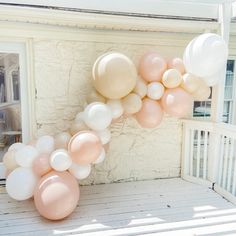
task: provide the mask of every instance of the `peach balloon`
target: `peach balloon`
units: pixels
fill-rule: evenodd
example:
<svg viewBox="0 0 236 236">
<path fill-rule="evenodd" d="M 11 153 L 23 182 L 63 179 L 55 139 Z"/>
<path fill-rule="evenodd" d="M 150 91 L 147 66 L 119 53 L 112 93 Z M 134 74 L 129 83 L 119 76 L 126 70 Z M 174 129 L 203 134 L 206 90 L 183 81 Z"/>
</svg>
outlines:
<svg viewBox="0 0 236 236">
<path fill-rule="evenodd" d="M 172 116 L 177 117 L 182 117 L 186 115 L 191 110 L 193 102 L 193 98 L 191 95 L 181 88 L 175 88 L 173 89 L 167 89 L 164 94 L 161 100 L 161 102 L 162 106 L 166 113 L 167 113 Z"/>
<path fill-rule="evenodd" d="M 163 85 L 167 88 L 175 88 L 179 86 L 181 84 L 182 80 L 182 76 L 178 70 L 174 69 L 169 69 L 165 71 L 163 75 L 162 80 Z"/>
<path fill-rule="evenodd" d="M 139 67 L 139 72 L 142 78 L 149 82 L 157 81 L 161 81 L 162 76 L 165 71 L 167 68 L 167 64 L 165 60 L 159 56 L 159 54 L 155 52 L 149 52 L 142 56 Z"/>
<path fill-rule="evenodd" d="M 83 131 L 85 132 L 80 132 L 73 136 L 70 141 L 68 147 L 69 154 L 70 154 L 73 161 L 79 164 L 89 164 L 95 161 L 99 156 L 102 150 L 102 144 L 99 137 L 93 132 L 91 131 Z"/>
<path fill-rule="evenodd" d="M 3 163 L 6 168 L 6 169 L 11 171 L 17 168 L 18 166 L 19 168 L 19 166 L 16 161 L 15 158 L 15 152 L 16 154 L 15 150 L 11 150 L 7 152 L 6 152 L 3 157 Z"/>
<path fill-rule="evenodd" d="M 157 126 L 161 123 L 163 116 L 163 111 L 159 103 L 159 102 L 153 100 L 148 98 L 145 98 L 144 100 L 143 98 L 143 102 L 141 110 L 137 113 L 136 114 L 136 119 L 141 126 L 145 128 L 153 128 Z"/>
<path fill-rule="evenodd" d="M 93 72 L 93 83 L 97 91 L 102 95 L 107 98 L 114 99 L 119 99 L 129 94 L 134 88 L 136 84 L 137 78 L 137 73 L 136 68 L 132 61 L 126 56 L 120 53 L 114 52 L 107 54 L 106 55 L 98 58 L 94 65 Z"/>
<path fill-rule="evenodd" d="M 199 87 L 201 83 L 200 79 L 193 75 L 188 73 L 187 73 L 183 75 L 183 79 L 181 83 L 181 87 L 186 91 L 190 93 L 194 93 Z"/>
<path fill-rule="evenodd" d="M 75 209 L 79 200 L 79 187 L 77 181 L 68 171 L 62 172 L 53 171 L 42 177 L 35 188 L 34 195 L 34 201 L 36 208 L 41 215 L 46 218 L 52 220 L 59 220 L 64 218 L 71 214 Z"/>
<path fill-rule="evenodd" d="M 185 67 L 183 63 L 183 60 L 180 58 L 174 58 L 169 61 L 168 62 L 168 69 L 174 69 L 178 70 L 181 74 L 184 74 L 185 72 Z"/>
<path fill-rule="evenodd" d="M 129 95 L 122 99 L 122 105 L 124 109 L 124 112 L 127 114 L 132 114 L 136 113 L 141 109 L 142 105 L 142 101 L 139 95 L 138 95 L 134 93 L 130 93 Z"/>
<path fill-rule="evenodd" d="M 33 171 L 36 175 L 41 176 L 45 175 L 46 174 L 52 170 L 52 169 L 49 162 L 49 154 L 41 154 L 35 159 L 34 160 L 32 166 Z"/>
</svg>

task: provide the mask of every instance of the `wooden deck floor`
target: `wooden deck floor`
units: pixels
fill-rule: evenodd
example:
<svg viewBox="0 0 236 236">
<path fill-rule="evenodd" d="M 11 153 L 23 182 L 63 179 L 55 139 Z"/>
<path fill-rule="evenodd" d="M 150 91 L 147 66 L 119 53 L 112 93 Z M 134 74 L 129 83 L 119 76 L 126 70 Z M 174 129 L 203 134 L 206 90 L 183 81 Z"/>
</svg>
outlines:
<svg viewBox="0 0 236 236">
<path fill-rule="evenodd" d="M 208 235 L 212 236 L 227 235 L 236 235 L 236 206 L 227 201 L 211 190 L 202 186 L 186 182 L 180 179 L 167 179 L 161 180 L 135 182 L 92 186 L 81 187 L 81 199 L 78 207 L 73 214 L 63 221 L 53 222 L 44 219 L 38 215 L 34 208 L 32 201 L 18 202 L 14 201 L 8 197 L 3 187 L 0 188 L 0 235 L 9 235 L 13 234 L 18 235 L 67 235 L 71 234 L 78 235 L 160 235 L 179 235 L 183 236 L 188 235 Z"/>
</svg>

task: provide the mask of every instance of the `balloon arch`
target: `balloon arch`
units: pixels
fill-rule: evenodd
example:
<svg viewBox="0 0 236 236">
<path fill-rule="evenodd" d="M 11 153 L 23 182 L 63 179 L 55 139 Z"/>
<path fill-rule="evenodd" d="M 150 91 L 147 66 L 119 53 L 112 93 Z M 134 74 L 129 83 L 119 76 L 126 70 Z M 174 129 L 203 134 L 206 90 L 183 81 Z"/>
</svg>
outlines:
<svg viewBox="0 0 236 236">
<path fill-rule="evenodd" d="M 120 53 L 114 52 L 109 52 L 99 57 L 94 64 L 92 73 L 95 90 L 87 99 L 88 104 L 82 112 L 78 113 L 69 131 L 60 133 L 55 136 L 43 136 L 27 144 L 17 143 L 10 146 L 3 159 L 7 171 L 6 190 L 11 198 L 21 201 L 33 197 L 36 208 L 43 217 L 52 220 L 63 219 L 74 211 L 79 200 L 79 188 L 77 180 L 85 179 L 90 173 L 92 164 L 100 164 L 105 158 L 105 148 L 111 138 L 109 126 L 123 115 L 133 115 L 142 128 L 155 128 L 161 123 L 164 112 L 175 117 L 183 117 L 191 110 L 193 100 L 204 101 L 210 96 L 210 86 L 214 86 L 219 82 L 220 74 L 225 65 L 228 53 L 226 44 L 219 35 L 208 33 L 194 38 L 185 49 L 183 59 L 175 58 L 167 62 L 157 52 L 147 52 L 141 59 L 137 73 L 136 67 L 128 57 Z"/>
</svg>

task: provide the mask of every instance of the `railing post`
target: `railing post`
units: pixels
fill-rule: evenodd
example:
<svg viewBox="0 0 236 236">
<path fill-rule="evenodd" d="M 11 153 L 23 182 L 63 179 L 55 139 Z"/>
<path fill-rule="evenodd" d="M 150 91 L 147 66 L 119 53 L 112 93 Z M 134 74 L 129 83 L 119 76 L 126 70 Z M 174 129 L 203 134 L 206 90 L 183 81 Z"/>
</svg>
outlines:
<svg viewBox="0 0 236 236">
<path fill-rule="evenodd" d="M 181 176 L 184 180 L 185 178 L 185 176 L 189 174 L 189 150 L 190 134 L 190 129 L 188 128 L 188 124 L 187 124 L 183 122 L 183 134 L 182 153 L 182 157 L 181 172 Z"/>
</svg>

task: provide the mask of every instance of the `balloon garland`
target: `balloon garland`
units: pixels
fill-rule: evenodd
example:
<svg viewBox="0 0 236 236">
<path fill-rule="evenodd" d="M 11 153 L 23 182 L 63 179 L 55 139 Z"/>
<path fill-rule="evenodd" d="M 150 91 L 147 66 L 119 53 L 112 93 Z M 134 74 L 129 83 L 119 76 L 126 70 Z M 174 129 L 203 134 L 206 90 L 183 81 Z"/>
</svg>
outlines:
<svg viewBox="0 0 236 236">
<path fill-rule="evenodd" d="M 194 38 L 185 49 L 183 59 L 175 58 L 167 62 L 157 52 L 147 52 L 141 59 L 138 70 L 139 76 L 133 62 L 123 54 L 115 52 L 109 52 L 99 57 L 94 64 L 92 73 L 94 86 L 96 90 L 91 93 L 87 100 L 88 104 L 82 112 L 78 113 L 69 131 L 60 133 L 55 136 L 43 136 L 38 139 L 27 144 L 15 143 L 10 146 L 3 159 L 7 172 L 6 189 L 9 196 L 16 200 L 21 201 L 33 197 L 36 209 L 44 217 L 51 220 L 59 220 L 65 218 L 74 211 L 79 200 L 79 187 L 76 179 L 80 180 L 86 178 L 90 173 L 92 164 L 98 164 L 104 161 L 106 154 L 105 147 L 111 139 L 111 134 L 109 126 L 123 115 L 133 115 L 142 128 L 156 128 L 162 121 L 164 112 L 175 117 L 184 117 L 192 107 L 193 100 L 206 100 L 210 94 L 210 86 L 217 84 L 220 78 L 217 74 L 224 68 L 227 58 L 227 46 L 221 37 L 215 34 L 207 33 Z"/>
</svg>

